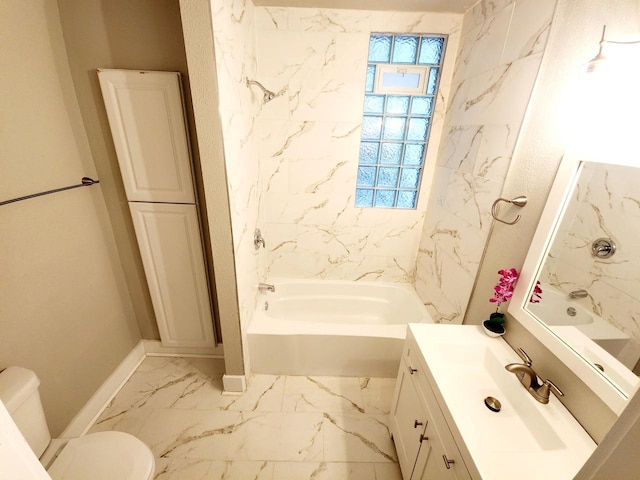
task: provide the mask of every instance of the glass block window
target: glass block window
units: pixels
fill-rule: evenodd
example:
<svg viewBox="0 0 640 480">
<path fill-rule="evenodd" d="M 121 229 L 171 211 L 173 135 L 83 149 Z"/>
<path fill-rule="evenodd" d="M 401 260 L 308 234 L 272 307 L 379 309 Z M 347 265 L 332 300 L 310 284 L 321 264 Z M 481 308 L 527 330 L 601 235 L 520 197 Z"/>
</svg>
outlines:
<svg viewBox="0 0 640 480">
<path fill-rule="evenodd" d="M 412 209 L 416 208 L 435 104 L 435 100 L 446 44 L 446 36 L 423 34 L 395 34 L 373 33 L 370 38 L 361 139 L 355 201 L 355 207 L 368 207 Z"/>
</svg>

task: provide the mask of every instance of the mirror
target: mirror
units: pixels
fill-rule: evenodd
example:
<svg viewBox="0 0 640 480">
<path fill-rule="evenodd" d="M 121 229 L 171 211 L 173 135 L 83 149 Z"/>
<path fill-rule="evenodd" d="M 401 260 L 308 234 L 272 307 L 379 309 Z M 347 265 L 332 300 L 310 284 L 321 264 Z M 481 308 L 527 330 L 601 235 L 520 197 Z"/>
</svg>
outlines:
<svg viewBox="0 0 640 480">
<path fill-rule="evenodd" d="M 636 166 L 598 162 L 586 162 L 564 157 L 522 271 L 509 311 L 566 363 L 616 412 L 620 413 L 640 382 L 632 371 L 640 361 L 640 255 L 637 246 L 640 235 L 640 169 Z M 536 285 L 542 290 L 538 295 L 534 294 Z"/>
</svg>

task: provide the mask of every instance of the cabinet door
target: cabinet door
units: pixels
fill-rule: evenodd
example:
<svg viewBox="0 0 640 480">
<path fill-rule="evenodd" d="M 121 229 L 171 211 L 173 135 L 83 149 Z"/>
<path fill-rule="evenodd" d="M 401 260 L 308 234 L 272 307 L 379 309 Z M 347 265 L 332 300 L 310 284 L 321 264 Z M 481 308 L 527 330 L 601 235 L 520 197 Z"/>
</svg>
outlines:
<svg viewBox="0 0 640 480">
<path fill-rule="evenodd" d="M 129 203 L 147 280 L 163 345 L 168 346 L 195 347 L 214 347 L 213 327 L 210 300 L 204 267 L 204 260 L 195 205 L 137 203 Z"/>
<path fill-rule="evenodd" d="M 448 427 L 429 384 L 426 380 L 421 385 L 420 391 L 424 397 L 424 403 L 427 416 L 429 420 L 428 427 L 424 435 L 427 439 L 423 443 L 419 453 L 411 480 L 472 480 L 470 475 Z"/>
<path fill-rule="evenodd" d="M 405 479 L 410 479 L 421 445 L 421 436 L 424 432 L 427 424 L 427 419 L 424 408 L 421 402 L 404 359 L 400 362 L 400 368 L 397 380 L 395 393 L 390 416 L 391 429 L 402 473 Z"/>
<path fill-rule="evenodd" d="M 410 480 L 437 480 L 453 478 L 442 473 L 442 449 L 440 444 L 440 440 L 434 427 L 430 421 L 424 434 L 424 439 L 417 457 L 413 473 Z"/>
<path fill-rule="evenodd" d="M 195 203 L 191 162 L 179 73 L 117 70 L 99 70 L 98 75 L 113 139 L 127 197 L 129 201 L 177 203 Z"/>
</svg>

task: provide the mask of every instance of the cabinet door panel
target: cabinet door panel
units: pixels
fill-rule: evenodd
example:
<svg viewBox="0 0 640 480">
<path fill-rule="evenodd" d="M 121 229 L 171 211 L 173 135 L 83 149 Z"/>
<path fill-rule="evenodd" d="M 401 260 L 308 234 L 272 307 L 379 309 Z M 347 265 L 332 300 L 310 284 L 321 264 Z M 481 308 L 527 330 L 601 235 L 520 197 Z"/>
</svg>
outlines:
<svg viewBox="0 0 640 480">
<path fill-rule="evenodd" d="M 391 428 L 402 473 L 405 479 L 409 479 L 412 473 L 417 456 L 421 446 L 421 436 L 424 432 L 427 424 L 426 415 L 405 361 L 402 360 L 397 380 L 397 384 L 390 418 Z"/>
<path fill-rule="evenodd" d="M 435 480 L 439 479 L 448 480 L 472 480 L 455 442 L 429 383 L 425 377 L 421 383 L 419 391 L 429 419 L 429 442 L 433 448 L 429 456 L 422 457 L 422 449 L 416 463 L 415 472 L 413 480 Z M 444 456 L 453 462 L 447 466 Z"/>
<path fill-rule="evenodd" d="M 174 203 L 195 203 L 190 154 L 183 104 L 179 73 L 117 70 L 100 70 L 98 74 L 110 126 L 128 200 Z"/>
<path fill-rule="evenodd" d="M 442 447 L 439 443 L 440 441 L 433 425 L 430 421 L 424 434 L 427 439 L 422 444 L 416 462 L 411 480 L 439 480 L 449 478 L 442 473 L 442 461 L 441 457 Z"/>
<path fill-rule="evenodd" d="M 195 205 L 138 203 L 129 203 L 130 208 L 147 280 L 163 345 L 168 346 L 199 347 L 214 347 L 214 341 L 211 309 L 196 209 Z"/>
</svg>

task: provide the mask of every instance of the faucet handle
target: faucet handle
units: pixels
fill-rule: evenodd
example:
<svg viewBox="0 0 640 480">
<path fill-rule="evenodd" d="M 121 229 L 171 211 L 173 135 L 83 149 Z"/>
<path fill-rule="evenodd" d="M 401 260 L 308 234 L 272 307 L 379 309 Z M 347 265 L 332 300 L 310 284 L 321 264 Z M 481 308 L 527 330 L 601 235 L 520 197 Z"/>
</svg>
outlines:
<svg viewBox="0 0 640 480">
<path fill-rule="evenodd" d="M 516 351 L 521 358 L 525 363 L 527 366 L 531 367 L 532 363 L 532 360 L 522 348 L 518 348 Z"/>
<path fill-rule="evenodd" d="M 548 403 L 550 392 L 551 391 L 558 397 L 564 396 L 564 394 L 552 381 L 547 379 L 543 383 L 537 390 L 537 395 L 543 400 L 542 403 Z"/>
</svg>

